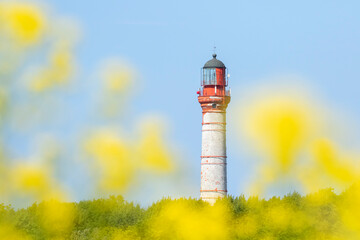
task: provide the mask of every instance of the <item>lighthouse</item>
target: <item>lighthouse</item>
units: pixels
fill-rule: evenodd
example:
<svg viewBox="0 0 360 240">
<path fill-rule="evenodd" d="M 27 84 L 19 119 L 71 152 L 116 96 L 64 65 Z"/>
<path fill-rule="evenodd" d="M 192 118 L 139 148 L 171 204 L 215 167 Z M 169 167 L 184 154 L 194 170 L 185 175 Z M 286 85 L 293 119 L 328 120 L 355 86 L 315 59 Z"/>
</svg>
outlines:
<svg viewBox="0 0 360 240">
<path fill-rule="evenodd" d="M 227 166 L 226 143 L 226 110 L 230 100 L 230 89 L 228 89 L 228 77 L 227 70 L 223 62 L 217 59 L 217 55 L 213 53 L 213 58 L 206 63 L 202 69 L 201 80 L 201 87 L 198 92 L 198 100 L 202 109 L 202 138 L 201 161 L 201 184 L 200 195 L 201 199 L 210 203 L 211 204 L 215 203 L 218 198 L 221 198 L 227 195 Z"/>
</svg>

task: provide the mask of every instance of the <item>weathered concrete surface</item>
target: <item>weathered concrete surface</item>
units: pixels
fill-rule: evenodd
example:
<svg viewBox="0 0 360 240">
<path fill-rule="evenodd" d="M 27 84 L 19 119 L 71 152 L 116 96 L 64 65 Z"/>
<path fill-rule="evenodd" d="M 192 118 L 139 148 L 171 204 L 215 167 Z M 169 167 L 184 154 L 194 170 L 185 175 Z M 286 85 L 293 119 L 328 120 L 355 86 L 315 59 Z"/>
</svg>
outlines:
<svg viewBox="0 0 360 240">
<path fill-rule="evenodd" d="M 226 153 L 226 111 L 210 111 L 203 112 L 202 139 L 201 173 L 201 186 L 200 197 L 211 204 L 215 203 L 216 199 L 221 198 L 227 195 L 227 186 Z"/>
</svg>

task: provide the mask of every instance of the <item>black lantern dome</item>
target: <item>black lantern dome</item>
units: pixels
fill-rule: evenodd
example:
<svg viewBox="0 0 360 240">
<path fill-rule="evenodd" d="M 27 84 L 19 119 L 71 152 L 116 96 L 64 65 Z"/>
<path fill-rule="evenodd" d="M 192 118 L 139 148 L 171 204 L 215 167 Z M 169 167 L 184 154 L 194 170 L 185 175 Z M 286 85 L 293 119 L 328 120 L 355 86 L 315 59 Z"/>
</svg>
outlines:
<svg viewBox="0 0 360 240">
<path fill-rule="evenodd" d="M 205 63 L 204 67 L 202 68 L 226 68 L 223 62 L 222 62 L 215 58 L 218 56 L 215 54 L 213 54 L 213 59 L 212 59 Z"/>
</svg>

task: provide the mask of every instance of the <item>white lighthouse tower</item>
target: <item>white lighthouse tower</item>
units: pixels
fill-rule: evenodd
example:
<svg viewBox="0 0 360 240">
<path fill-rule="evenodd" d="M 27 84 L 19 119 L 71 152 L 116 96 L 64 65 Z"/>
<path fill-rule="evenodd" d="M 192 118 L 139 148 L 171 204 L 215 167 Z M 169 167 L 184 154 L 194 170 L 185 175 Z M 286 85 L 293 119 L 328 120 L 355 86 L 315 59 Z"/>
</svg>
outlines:
<svg viewBox="0 0 360 240">
<path fill-rule="evenodd" d="M 202 143 L 201 166 L 201 188 L 200 193 L 201 199 L 210 203 L 211 204 L 215 203 L 218 198 L 221 198 L 227 195 L 227 174 L 226 135 L 226 109 L 230 100 L 230 90 L 227 89 L 228 84 L 226 67 L 222 62 L 216 59 L 217 55 L 213 53 L 213 59 L 209 60 L 202 69 L 201 89 L 198 92 L 198 100 L 201 105 L 202 111 Z"/>
</svg>

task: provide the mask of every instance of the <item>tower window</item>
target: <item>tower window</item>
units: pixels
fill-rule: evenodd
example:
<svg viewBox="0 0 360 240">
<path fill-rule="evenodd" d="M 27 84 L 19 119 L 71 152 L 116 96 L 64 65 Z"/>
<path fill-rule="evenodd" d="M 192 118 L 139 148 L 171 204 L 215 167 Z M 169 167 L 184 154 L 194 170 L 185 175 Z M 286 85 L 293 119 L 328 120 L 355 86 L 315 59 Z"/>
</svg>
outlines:
<svg viewBox="0 0 360 240">
<path fill-rule="evenodd" d="M 216 69 L 214 68 L 204 68 L 203 71 L 203 85 L 216 85 Z"/>
</svg>

